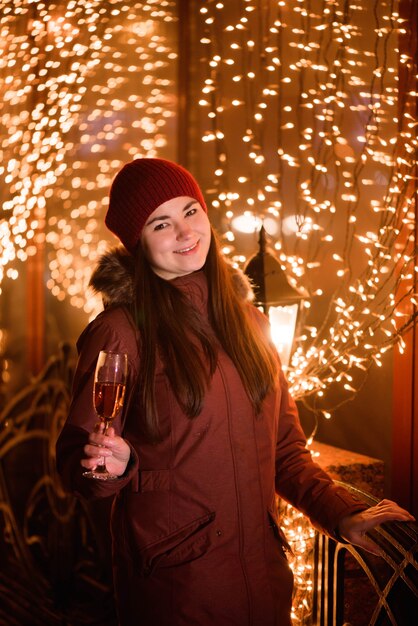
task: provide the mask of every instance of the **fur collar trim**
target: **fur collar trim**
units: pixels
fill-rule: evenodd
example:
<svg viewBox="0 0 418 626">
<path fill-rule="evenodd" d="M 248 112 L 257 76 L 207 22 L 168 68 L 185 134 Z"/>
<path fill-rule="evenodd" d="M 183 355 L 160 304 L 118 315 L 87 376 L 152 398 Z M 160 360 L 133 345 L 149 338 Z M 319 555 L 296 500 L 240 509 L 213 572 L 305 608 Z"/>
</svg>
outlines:
<svg viewBox="0 0 418 626">
<path fill-rule="evenodd" d="M 100 293 L 105 307 L 129 305 L 134 302 L 134 280 L 135 273 L 134 262 L 134 258 L 124 247 L 120 246 L 112 249 L 101 257 L 95 269 L 92 274 L 89 285 L 93 289 L 95 293 Z M 252 301 L 254 297 L 253 291 L 250 280 L 242 271 L 230 265 L 231 270 L 236 291 L 242 299 Z"/>
</svg>

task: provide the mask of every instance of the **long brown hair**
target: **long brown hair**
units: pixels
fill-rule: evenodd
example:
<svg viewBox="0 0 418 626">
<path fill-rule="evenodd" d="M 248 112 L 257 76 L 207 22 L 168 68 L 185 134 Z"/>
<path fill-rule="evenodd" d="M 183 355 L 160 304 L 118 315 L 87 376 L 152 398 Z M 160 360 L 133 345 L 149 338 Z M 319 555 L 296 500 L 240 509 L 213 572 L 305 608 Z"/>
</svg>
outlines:
<svg viewBox="0 0 418 626">
<path fill-rule="evenodd" d="M 161 355 L 171 387 L 187 416 L 194 419 L 201 411 L 205 393 L 216 367 L 217 353 L 215 342 L 205 328 L 205 322 L 183 294 L 174 284 L 157 276 L 148 264 L 140 244 L 136 253 L 135 273 L 136 298 L 134 315 L 141 335 L 141 360 L 138 390 L 144 414 L 144 430 L 150 441 L 160 441 L 160 436 L 154 389 L 157 354 Z M 209 319 L 217 339 L 236 367 L 256 412 L 260 411 L 261 405 L 266 395 L 275 386 L 277 371 L 277 360 L 273 347 L 261 330 L 250 321 L 249 304 L 238 294 L 231 270 L 222 254 L 214 231 L 212 231 L 210 247 L 204 268 L 208 285 L 208 307 Z M 203 351 L 195 348 L 200 344 Z"/>
</svg>

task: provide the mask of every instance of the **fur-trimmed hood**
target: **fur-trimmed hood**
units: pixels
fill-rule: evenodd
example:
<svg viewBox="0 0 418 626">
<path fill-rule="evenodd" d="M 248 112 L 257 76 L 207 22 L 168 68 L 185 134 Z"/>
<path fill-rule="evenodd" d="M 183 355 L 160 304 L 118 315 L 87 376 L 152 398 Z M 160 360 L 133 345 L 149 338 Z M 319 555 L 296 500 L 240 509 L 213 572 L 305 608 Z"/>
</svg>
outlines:
<svg viewBox="0 0 418 626">
<path fill-rule="evenodd" d="M 92 274 L 89 285 L 96 293 L 100 293 L 105 307 L 112 306 L 120 306 L 132 304 L 134 300 L 134 278 L 135 272 L 134 263 L 134 258 L 124 247 L 120 246 L 110 250 L 101 257 L 95 269 Z M 243 300 L 253 300 L 254 296 L 250 280 L 243 272 L 229 264 L 230 270 L 232 273 L 236 291 Z"/>
</svg>

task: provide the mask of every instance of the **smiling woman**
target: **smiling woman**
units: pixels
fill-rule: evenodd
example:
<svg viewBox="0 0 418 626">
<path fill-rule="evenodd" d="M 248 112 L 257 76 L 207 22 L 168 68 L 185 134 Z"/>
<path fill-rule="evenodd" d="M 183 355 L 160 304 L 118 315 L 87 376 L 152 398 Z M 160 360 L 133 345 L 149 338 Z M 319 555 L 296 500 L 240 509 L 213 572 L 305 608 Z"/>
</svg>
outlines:
<svg viewBox="0 0 418 626">
<path fill-rule="evenodd" d="M 180 196 L 167 201 L 152 212 L 144 227 L 141 237 L 141 244 L 152 269 L 157 275 L 166 280 L 170 280 L 201 269 L 205 263 L 209 248 L 211 237 L 210 223 L 206 213 L 197 201 L 185 196 Z"/>
<path fill-rule="evenodd" d="M 69 416 L 57 443 L 57 467 L 67 487 L 81 497 L 92 498 L 113 495 L 112 526 L 115 592 L 120 626 L 245 626 L 290 626 L 293 578 L 286 557 L 288 546 L 278 517 L 276 493 L 311 518 L 312 524 L 335 539 L 340 534 L 372 551 L 377 549 L 364 535 L 369 528 L 389 519 L 410 520 L 409 514 L 390 502 L 368 509 L 337 484 L 312 460 L 283 371 L 269 334 L 267 318 L 251 303 L 249 283 L 225 261 L 208 219 L 206 205 L 198 185 L 190 173 L 175 163 L 159 159 L 138 159 L 122 168 L 112 185 L 106 223 L 126 248 L 112 251 L 101 260 L 91 279 L 94 288 L 104 294 L 105 309 L 85 330 L 79 340 L 79 358 Z M 129 366 L 124 406 L 105 435 L 97 421 L 91 399 L 96 359 L 101 350 L 127 353 Z M 84 469 L 94 469 L 103 457 L 115 480 L 97 481 L 83 477 Z"/>
</svg>

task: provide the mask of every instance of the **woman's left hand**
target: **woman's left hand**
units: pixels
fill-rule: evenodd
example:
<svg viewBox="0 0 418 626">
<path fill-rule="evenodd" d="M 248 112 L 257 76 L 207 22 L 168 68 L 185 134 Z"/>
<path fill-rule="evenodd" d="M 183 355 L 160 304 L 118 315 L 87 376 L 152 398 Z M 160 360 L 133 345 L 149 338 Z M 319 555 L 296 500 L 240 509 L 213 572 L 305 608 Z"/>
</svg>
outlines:
<svg viewBox="0 0 418 626">
<path fill-rule="evenodd" d="M 406 510 L 402 508 L 396 503 L 390 500 L 385 499 L 366 510 L 345 517 L 339 522 L 338 530 L 341 537 L 347 541 L 377 555 L 381 555 L 381 550 L 371 539 L 366 536 L 366 533 L 382 523 L 392 521 L 415 521 L 415 518 Z"/>
<path fill-rule="evenodd" d="M 84 457 L 81 461 L 82 467 L 89 470 L 94 470 L 100 462 L 104 461 L 109 472 L 117 476 L 121 476 L 125 472 L 130 456 L 130 448 L 127 442 L 121 437 L 117 436 L 113 427 L 109 427 L 106 434 L 103 433 L 104 427 L 103 422 L 99 422 L 89 436 L 88 444 L 84 446 Z"/>
</svg>

